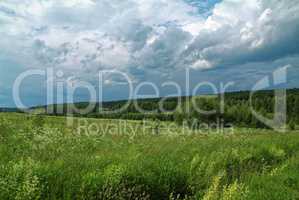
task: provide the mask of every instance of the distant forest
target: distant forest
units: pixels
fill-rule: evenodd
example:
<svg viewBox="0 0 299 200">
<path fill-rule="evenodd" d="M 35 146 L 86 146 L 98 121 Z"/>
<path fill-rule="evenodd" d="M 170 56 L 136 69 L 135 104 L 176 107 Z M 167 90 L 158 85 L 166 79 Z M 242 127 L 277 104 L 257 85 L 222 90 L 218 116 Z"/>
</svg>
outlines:
<svg viewBox="0 0 299 200">
<path fill-rule="evenodd" d="M 115 113 L 108 113 L 102 111 L 114 111 L 124 106 L 128 101 L 123 101 L 105 102 L 101 104 L 95 104 L 93 111 L 85 115 L 76 114 L 78 116 L 83 117 L 114 119 L 140 120 L 174 121 L 180 124 L 187 121 L 191 123 L 195 121 L 207 123 L 213 123 L 217 120 L 221 119 L 225 123 L 230 123 L 242 127 L 267 128 L 264 124 L 258 121 L 252 114 L 250 106 L 250 91 L 246 91 L 242 92 L 234 92 L 224 94 L 224 112 L 221 112 L 220 102 L 221 100 L 221 95 L 213 95 L 190 97 L 182 97 L 180 102 L 177 97 L 169 98 L 163 102 L 164 113 L 159 106 L 160 98 L 154 99 L 144 99 L 136 100 L 139 108 L 143 108 L 143 112 L 139 112 L 133 102 L 124 111 Z M 274 104 L 275 102 L 274 91 L 259 91 L 255 93 L 252 99 L 253 108 L 264 116 L 271 118 L 274 112 Z M 295 130 L 296 124 L 299 124 L 299 89 L 287 89 L 287 120 L 290 128 Z M 64 105 L 52 105 L 53 109 L 53 113 L 46 113 L 52 115 L 67 115 L 66 104 Z M 209 115 L 198 112 L 194 107 L 194 105 L 202 110 L 209 111 L 214 110 L 217 111 Z M 78 108 L 85 108 L 89 103 L 77 103 L 74 105 Z M 191 101 L 195 102 L 192 105 Z"/>
</svg>

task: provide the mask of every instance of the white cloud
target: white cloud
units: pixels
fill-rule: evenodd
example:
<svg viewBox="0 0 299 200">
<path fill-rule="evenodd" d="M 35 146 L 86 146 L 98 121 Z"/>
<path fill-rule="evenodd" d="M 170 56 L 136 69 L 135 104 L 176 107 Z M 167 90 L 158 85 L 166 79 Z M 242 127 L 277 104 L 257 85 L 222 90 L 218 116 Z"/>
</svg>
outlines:
<svg viewBox="0 0 299 200">
<path fill-rule="evenodd" d="M 0 32 L 4 40 L 0 41 L 1 52 L 16 58 L 24 65 L 32 67 L 38 67 L 53 66 L 64 69 L 74 75 L 94 76 L 94 72 L 100 69 L 116 69 L 134 74 L 150 73 L 156 71 L 162 75 L 168 74 L 180 69 L 188 67 L 196 69 L 209 69 L 220 66 L 239 65 L 252 62 L 278 59 L 299 53 L 298 41 L 299 9 L 299 4 L 292 1 L 264 0 L 224 0 L 216 5 L 207 18 L 197 13 L 198 2 L 192 2 L 188 4 L 182 0 L 102 0 L 70 0 L 66 1 L 56 0 L 25 0 L 20 3 L 16 0 L 6 1 L 0 1 Z"/>
<path fill-rule="evenodd" d="M 202 27 L 198 29 L 197 37 L 188 49 L 190 55 L 198 55 L 193 58 L 194 66 L 200 60 L 206 60 L 210 63 L 215 63 L 214 67 L 221 65 L 223 66 L 243 64 L 250 62 L 268 60 L 274 60 L 288 55 L 299 54 L 299 47 L 292 45 L 298 40 L 296 35 L 299 33 L 299 4 L 288 1 L 247 0 L 243 1 L 235 0 L 225 0 L 217 5 L 211 15 L 206 21 Z M 293 47 L 288 48 L 289 45 Z"/>
<path fill-rule="evenodd" d="M 198 69 L 203 70 L 212 68 L 213 65 L 208 61 L 206 60 L 199 60 L 195 62 L 191 67 L 191 68 L 196 69 Z"/>
</svg>

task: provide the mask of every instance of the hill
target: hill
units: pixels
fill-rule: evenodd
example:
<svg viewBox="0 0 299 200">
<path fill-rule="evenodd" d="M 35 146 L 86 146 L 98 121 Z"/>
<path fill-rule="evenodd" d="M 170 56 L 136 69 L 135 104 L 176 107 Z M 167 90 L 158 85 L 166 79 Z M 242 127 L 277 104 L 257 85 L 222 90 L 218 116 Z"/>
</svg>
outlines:
<svg viewBox="0 0 299 200">
<path fill-rule="evenodd" d="M 174 121 L 180 124 L 186 122 L 189 124 L 193 125 L 199 122 L 203 123 L 214 123 L 220 119 L 226 124 L 232 123 L 237 126 L 259 128 L 267 128 L 264 124 L 260 123 L 252 114 L 251 109 L 254 109 L 262 115 L 271 118 L 274 114 L 275 110 L 274 108 L 275 98 L 273 89 L 266 91 L 260 91 L 255 93 L 250 102 L 250 91 L 231 92 L 229 93 L 214 95 L 207 95 L 191 97 L 172 97 L 165 100 L 161 98 L 143 99 L 132 100 L 125 109 L 120 112 L 112 112 L 118 110 L 126 105 L 128 101 L 126 100 L 114 101 L 99 103 L 94 103 L 92 111 L 86 114 L 74 113 L 74 116 L 81 117 L 99 118 L 106 119 L 121 119 L 142 120 L 147 119 L 165 121 Z M 299 123 L 299 89 L 287 89 L 287 121 L 290 127 L 294 128 L 294 124 Z M 51 105 L 34 107 L 29 110 L 36 114 L 43 114 L 59 116 L 64 116 L 69 114 L 68 109 L 72 104 L 59 104 L 57 105 Z M 87 107 L 89 103 L 87 102 L 80 102 L 73 105 L 79 109 L 83 109 Z M 198 109 L 206 111 L 215 111 L 209 115 L 198 112 Z M 17 111 L 16 109 L 3 109 L 2 112 L 8 112 Z M 224 103 L 223 108 L 221 103 L 224 98 Z M 47 108 L 52 111 L 47 113 Z M 161 102 L 164 104 L 161 106 Z"/>
</svg>

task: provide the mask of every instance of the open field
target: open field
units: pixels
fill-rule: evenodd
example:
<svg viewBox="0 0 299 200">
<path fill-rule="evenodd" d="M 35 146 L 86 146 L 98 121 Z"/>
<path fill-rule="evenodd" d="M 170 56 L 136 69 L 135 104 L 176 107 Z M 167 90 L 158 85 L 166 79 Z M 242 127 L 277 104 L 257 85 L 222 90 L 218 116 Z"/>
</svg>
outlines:
<svg viewBox="0 0 299 200">
<path fill-rule="evenodd" d="M 260 200 L 292 200 L 299 199 L 299 132 L 293 132 L 282 134 L 260 129 L 237 129 L 234 134 L 202 134 L 194 132 L 190 134 L 178 134 L 183 130 L 178 128 L 176 133 L 163 133 L 155 134 L 155 128 L 149 128 L 145 131 L 139 128 L 141 122 L 133 121 L 128 122 L 136 131 L 144 133 L 134 135 L 122 133 L 121 129 L 105 134 L 98 130 L 96 134 L 79 134 L 76 128 L 68 128 L 64 117 L 44 117 L 10 113 L 0 113 L 0 199 L 17 199 L 21 200 L 38 199 L 70 199 L 151 199 L 155 200 L 164 199 L 187 199 L 222 200 L 237 199 Z M 85 119 L 90 123 L 108 126 L 117 127 L 119 120 L 103 120 Z"/>
</svg>

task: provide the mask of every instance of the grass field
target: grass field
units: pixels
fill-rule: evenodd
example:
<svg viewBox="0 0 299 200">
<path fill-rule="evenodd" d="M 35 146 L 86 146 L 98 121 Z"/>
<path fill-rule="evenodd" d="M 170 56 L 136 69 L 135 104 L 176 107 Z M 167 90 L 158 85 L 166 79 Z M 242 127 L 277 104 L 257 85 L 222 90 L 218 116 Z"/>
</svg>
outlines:
<svg viewBox="0 0 299 200">
<path fill-rule="evenodd" d="M 175 127 L 172 135 L 171 131 L 164 132 L 159 130 L 159 134 L 155 134 L 155 128 L 142 129 L 139 122 L 131 121 L 127 122 L 136 131 L 134 135 L 123 132 L 123 127 L 119 128 L 119 120 L 100 120 L 86 119 L 88 123 L 103 125 L 109 130 L 109 134 L 104 134 L 102 129 L 97 130 L 90 134 L 78 134 L 76 127 L 67 127 L 65 118 L 32 116 L 20 114 L 13 114 L 1 113 L 0 121 L 0 200 L 15 199 L 21 200 L 40 199 L 44 200 L 103 199 L 150 199 L 154 200 L 171 199 L 237 200 L 241 199 L 256 200 L 294 200 L 299 199 L 299 132 L 292 132 L 283 134 L 261 129 L 237 129 L 234 134 L 207 134 L 192 132 L 188 134 L 178 134 L 183 130 Z"/>
</svg>

